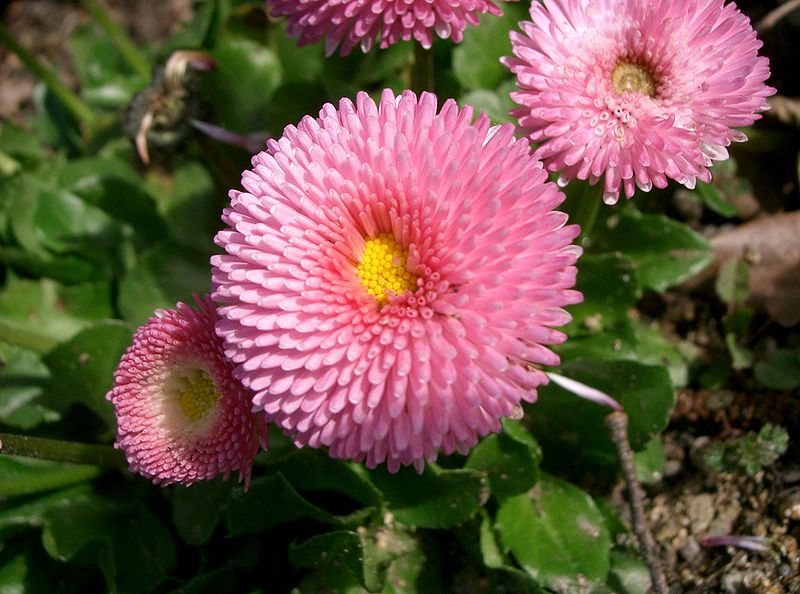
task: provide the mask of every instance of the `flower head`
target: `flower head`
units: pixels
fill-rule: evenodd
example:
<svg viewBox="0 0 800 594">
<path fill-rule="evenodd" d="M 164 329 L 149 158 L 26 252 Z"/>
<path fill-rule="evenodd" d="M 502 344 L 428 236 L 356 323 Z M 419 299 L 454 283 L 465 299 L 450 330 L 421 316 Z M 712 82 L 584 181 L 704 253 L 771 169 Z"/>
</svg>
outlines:
<svg viewBox="0 0 800 594">
<path fill-rule="evenodd" d="M 478 25 L 480 14 L 487 13 L 498 15 L 502 14 L 496 3 L 503 0 L 266 0 L 273 16 L 288 16 L 288 35 L 298 36 L 301 45 L 326 39 L 326 54 L 331 55 L 339 45 L 341 55 L 346 55 L 359 44 L 364 52 L 368 52 L 377 38 L 382 49 L 403 40 L 415 39 L 426 48 L 432 47 L 432 30 L 443 38 L 451 38 L 456 42 L 461 42 L 466 25 Z"/>
<path fill-rule="evenodd" d="M 668 177 L 693 189 L 697 179 L 709 182 L 711 161 L 728 158 L 726 147 L 733 141 L 745 141 L 746 135 L 731 128 L 751 125 L 768 106 L 765 98 L 776 91 L 763 83 L 769 76 L 768 60 L 756 54 L 761 45 L 747 17 L 732 3 L 724 4 L 724 0 L 605 0 L 593 3 L 576 0 L 546 0 L 531 3 L 531 20 L 520 23 L 523 33 L 511 32 L 514 57 L 502 60 L 517 76 L 518 89 L 511 97 L 522 106 L 511 111 L 531 140 L 540 143 L 535 153 L 550 171 L 560 171 L 561 184 L 578 177 L 596 183 L 603 178 L 605 202 L 615 203 L 622 189 L 630 199 L 637 187 L 645 191 L 666 186 Z"/>
<path fill-rule="evenodd" d="M 199 310 L 178 302 L 176 310 L 161 310 L 135 333 L 132 345 L 122 357 L 115 375 L 115 384 L 107 396 L 115 408 L 118 430 L 115 446 L 124 451 L 131 470 L 162 484 L 181 483 L 187 485 L 222 474 L 227 478 L 236 469 L 247 487 L 253 460 L 261 444 L 266 444 L 266 425 L 262 416 L 251 412 L 252 394 L 234 378 L 232 366 L 224 357 L 221 340 L 216 336 L 214 327 L 218 318 L 213 300 L 196 298 Z"/>
<path fill-rule="evenodd" d="M 485 114 L 472 123 L 472 110 L 448 99 L 438 113 L 436 96 L 424 92 L 419 100 L 408 90 L 397 98 L 387 89 L 377 104 L 366 94 L 323 107 L 318 119 L 307 117 L 253 158 L 253 169 L 243 173 L 244 192 L 231 191 L 231 206 L 222 216 L 230 227 L 215 238 L 228 254 L 212 257 L 214 296 L 221 303 L 218 330 L 244 384 L 255 392 L 254 403 L 301 445 L 328 446 L 331 456 L 377 464 L 386 460 L 391 471 L 412 462 L 419 469 L 438 452 L 467 451 L 483 434 L 499 430 L 501 417 L 521 415 L 520 400 L 534 401 L 537 386 L 548 381 L 535 364 L 556 365 L 559 358 L 545 346 L 562 342 L 565 336 L 553 328 L 571 319 L 561 306 L 580 301 L 581 294 L 573 290 L 579 248 L 569 244 L 579 231 L 554 209 L 564 198 L 531 154 L 527 141 L 514 139 L 512 125 L 491 128 Z"/>
</svg>

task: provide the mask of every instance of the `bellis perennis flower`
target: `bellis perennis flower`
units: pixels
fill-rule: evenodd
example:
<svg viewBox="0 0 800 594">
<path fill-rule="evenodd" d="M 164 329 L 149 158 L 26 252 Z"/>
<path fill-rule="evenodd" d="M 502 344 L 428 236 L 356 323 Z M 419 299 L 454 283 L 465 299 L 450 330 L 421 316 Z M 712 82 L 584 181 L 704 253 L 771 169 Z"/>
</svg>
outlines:
<svg viewBox="0 0 800 594">
<path fill-rule="evenodd" d="M 535 365 L 556 365 L 559 358 L 545 346 L 562 342 L 565 336 L 554 328 L 571 319 L 561 307 L 582 300 L 574 286 L 579 248 L 570 244 L 578 232 L 555 207 L 564 199 L 530 151 L 526 140 L 515 140 L 512 126 L 491 127 L 485 114 L 472 123 L 472 110 L 447 100 L 438 112 L 435 95 L 405 92 L 397 98 L 387 89 L 377 104 L 366 94 L 323 107 L 318 119 L 307 117 L 253 158 L 253 168 L 243 174 L 244 192 L 234 191 L 222 218 L 230 226 L 215 239 L 228 253 L 212 258 L 215 297 L 221 305 L 218 330 L 244 384 L 255 392 L 254 404 L 295 439 L 297 446 L 328 447 L 331 456 L 365 462 L 371 467 L 387 460 L 390 470 L 435 459 L 438 450 L 466 452 L 483 435 L 500 429 L 500 418 L 521 415 L 520 402 L 536 400 L 536 388 L 548 379 Z"/>
<path fill-rule="evenodd" d="M 516 74 L 519 88 L 511 97 L 522 106 L 512 111 L 533 142 L 540 143 L 534 154 L 542 159 L 549 171 L 560 171 L 561 184 L 578 177 L 596 183 L 602 179 L 605 202 L 615 203 L 622 189 L 629 198 L 637 187 L 647 192 L 654 186 L 664 188 L 670 178 L 693 189 L 697 179 L 709 182 L 711 161 L 727 159 L 730 141 L 746 141 L 746 135 L 732 128 L 751 125 L 768 106 L 765 98 L 776 91 L 764 84 L 770 73 L 767 59 L 756 54 L 761 45 L 747 17 L 732 4 L 719 0 L 547 0 L 531 3 L 531 21 L 521 22 L 522 33 L 511 32 L 514 56 L 503 61 Z"/>
<path fill-rule="evenodd" d="M 135 333 L 132 345 L 122 357 L 115 375 L 115 385 L 106 397 L 114 404 L 118 426 L 116 447 L 124 451 L 131 470 L 162 484 L 181 483 L 187 485 L 222 474 L 227 478 L 235 470 L 248 486 L 252 461 L 261 446 L 266 443 L 266 425 L 262 416 L 251 413 L 252 394 L 233 377 L 232 367 L 223 355 L 222 342 L 216 335 L 214 328 L 217 317 L 214 303 L 208 297 L 196 300 L 200 311 L 180 302 L 175 310 L 161 310 Z"/>
<path fill-rule="evenodd" d="M 326 52 L 330 56 L 338 46 L 342 55 L 346 55 L 359 44 L 364 52 L 369 52 L 377 38 L 381 48 L 385 48 L 402 40 L 416 39 L 423 47 L 431 47 L 433 30 L 442 38 L 451 38 L 456 42 L 461 42 L 465 27 L 477 25 L 481 14 L 486 13 L 497 15 L 503 14 L 496 4 L 501 0 L 266 0 L 273 16 L 288 16 L 288 35 L 298 36 L 301 45 L 318 41 L 325 38 Z"/>
</svg>

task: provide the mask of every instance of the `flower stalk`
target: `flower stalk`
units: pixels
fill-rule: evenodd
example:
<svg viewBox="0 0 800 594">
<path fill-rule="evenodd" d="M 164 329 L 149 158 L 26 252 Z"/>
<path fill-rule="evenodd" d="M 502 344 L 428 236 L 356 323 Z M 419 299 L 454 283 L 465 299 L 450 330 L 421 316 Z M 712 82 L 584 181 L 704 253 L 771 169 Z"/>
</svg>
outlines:
<svg viewBox="0 0 800 594">
<path fill-rule="evenodd" d="M 134 72 L 142 76 L 145 80 L 149 80 L 151 68 L 149 62 L 130 39 L 123 28 L 111 18 L 102 5 L 96 0 L 80 0 L 81 4 L 94 20 L 110 38 L 124 60 Z"/>
<path fill-rule="evenodd" d="M 658 594 L 669 594 L 669 587 L 664 573 L 657 546 L 648 525 L 644 512 L 643 493 L 635 472 L 634 455 L 628 437 L 628 417 L 626 413 L 618 410 L 605 417 L 605 424 L 611 434 L 611 438 L 617 451 L 620 464 L 628 490 L 628 501 L 631 511 L 633 530 L 638 540 L 640 552 L 650 572 L 653 590 Z"/>
<path fill-rule="evenodd" d="M 0 433 L 0 454 L 28 457 L 63 462 L 117 468 L 123 468 L 127 466 L 122 452 L 109 446 L 13 434 Z"/>
<path fill-rule="evenodd" d="M 434 92 L 433 53 L 433 49 L 425 49 L 419 42 L 414 42 L 414 60 L 411 73 L 411 88 L 418 96 L 424 91 Z"/>
<path fill-rule="evenodd" d="M 29 68 L 46 85 L 73 116 L 80 122 L 88 126 L 94 125 L 96 116 L 90 107 L 77 95 L 61 82 L 56 73 L 44 66 L 34 55 L 18 42 L 6 27 L 0 22 L 0 42 L 16 55 L 25 66 Z"/>
</svg>

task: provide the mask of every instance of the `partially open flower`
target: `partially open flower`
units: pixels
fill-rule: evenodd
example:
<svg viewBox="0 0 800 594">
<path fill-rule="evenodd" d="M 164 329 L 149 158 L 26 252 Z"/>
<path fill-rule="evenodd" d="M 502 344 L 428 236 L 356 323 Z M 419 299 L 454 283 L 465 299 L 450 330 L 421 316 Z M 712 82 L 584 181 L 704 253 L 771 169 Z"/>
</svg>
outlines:
<svg viewBox="0 0 800 594">
<path fill-rule="evenodd" d="M 530 153 L 528 141 L 515 139 L 512 125 L 491 127 L 485 114 L 472 123 L 472 110 L 447 100 L 438 112 L 436 96 L 424 92 L 419 99 L 409 90 L 397 98 L 387 89 L 377 104 L 366 94 L 323 107 L 318 119 L 307 117 L 253 158 L 253 169 L 243 174 L 244 192 L 233 191 L 231 207 L 222 216 L 229 227 L 215 238 L 228 254 L 212 257 L 214 287 L 222 318 L 217 328 L 244 384 L 255 392 L 254 403 L 301 445 L 328 446 L 331 456 L 366 462 L 369 467 L 386 461 L 393 472 L 403 463 L 421 468 L 439 452 L 467 451 L 483 435 L 500 429 L 500 418 L 521 415 L 520 401 L 535 401 L 537 387 L 548 380 L 537 366 L 558 364 L 558 357 L 546 346 L 564 341 L 564 334 L 552 328 L 571 320 L 562 307 L 582 299 L 573 289 L 579 248 L 571 244 L 579 228 L 566 225 L 567 215 L 553 210 L 564 198 Z"/>
<path fill-rule="evenodd" d="M 346 55 L 359 44 L 364 52 L 369 52 L 377 38 L 382 49 L 403 40 L 415 39 L 426 48 L 431 48 L 434 30 L 441 38 L 451 38 L 456 42 L 461 42 L 465 27 L 477 25 L 481 14 L 486 13 L 497 15 L 503 14 L 496 4 L 501 0 L 267 0 L 272 16 L 288 16 L 288 35 L 299 36 L 300 45 L 317 42 L 325 37 L 326 53 L 330 56 L 339 46 L 341 55 Z"/>
<path fill-rule="evenodd" d="M 768 106 L 765 98 L 776 91 L 763 83 L 769 76 L 768 59 L 757 56 L 761 44 L 747 17 L 732 3 L 724 4 L 724 0 L 609 0 L 601 2 L 578 0 L 547 0 L 531 3 L 531 21 L 521 22 L 522 33 L 511 32 L 514 57 L 502 60 L 516 75 L 519 89 L 511 97 L 522 106 L 511 111 L 531 140 L 539 144 L 535 153 L 550 171 L 559 171 L 561 184 L 575 178 L 603 184 L 605 202 L 615 203 L 623 189 L 629 199 L 637 189 L 664 188 L 670 178 L 692 189 L 698 179 L 709 182 L 711 161 L 728 158 L 727 146 L 733 141 L 744 141 L 747 137 L 734 127 L 750 126 Z"/>
<path fill-rule="evenodd" d="M 135 333 L 132 345 L 122 357 L 115 375 L 115 385 L 106 397 L 114 404 L 118 426 L 116 447 L 124 451 L 131 470 L 162 484 L 180 483 L 186 485 L 222 474 L 226 478 L 235 470 L 248 486 L 252 462 L 261 445 L 266 445 L 266 426 L 262 416 L 251 413 L 252 393 L 233 377 L 231 364 L 224 357 L 221 340 L 216 336 L 214 328 L 217 317 L 213 301 L 208 297 L 196 300 L 200 310 L 178 302 L 176 310 L 161 310 Z"/>
</svg>

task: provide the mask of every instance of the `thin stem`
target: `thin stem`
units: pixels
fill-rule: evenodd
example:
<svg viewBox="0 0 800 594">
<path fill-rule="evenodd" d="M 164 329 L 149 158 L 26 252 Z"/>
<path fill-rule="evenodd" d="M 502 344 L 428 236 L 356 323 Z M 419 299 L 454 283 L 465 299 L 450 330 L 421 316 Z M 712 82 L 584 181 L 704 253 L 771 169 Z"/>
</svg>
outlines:
<svg viewBox="0 0 800 594">
<path fill-rule="evenodd" d="M 109 446 L 75 442 L 12 434 L 0 433 L 0 454 L 22 456 L 64 462 L 118 468 L 127 466 L 122 452 Z"/>
<path fill-rule="evenodd" d="M 760 34 L 772 28 L 781 20 L 795 10 L 800 9 L 800 0 L 788 0 L 788 1 L 769 12 L 759 22 L 756 26 L 756 29 Z"/>
<path fill-rule="evenodd" d="M 601 207 L 603 203 L 602 198 L 603 189 L 602 180 L 594 185 L 589 185 L 588 182 L 584 182 L 584 190 L 576 206 L 573 222 L 579 224 L 581 228 L 581 233 L 579 237 L 578 244 L 587 248 L 591 241 L 591 233 L 596 221 Z"/>
<path fill-rule="evenodd" d="M 623 475 L 627 485 L 634 532 L 638 540 L 640 552 L 649 570 L 654 591 L 658 594 L 669 594 L 669 588 L 662 566 L 657 547 L 645 517 L 644 510 L 642 489 L 636 477 L 633 451 L 628 440 L 628 417 L 623 411 L 615 411 L 605 417 L 605 424 L 610 431 L 612 440 L 616 448 Z"/>
<path fill-rule="evenodd" d="M 79 0 L 82 5 L 97 23 L 106 33 L 117 48 L 125 62 L 138 74 L 149 80 L 151 67 L 149 62 L 130 39 L 124 29 L 110 17 L 103 6 L 96 0 Z"/>
<path fill-rule="evenodd" d="M 0 41 L 11 51 L 15 53 L 18 57 L 37 77 L 41 79 L 77 120 L 88 125 L 93 124 L 96 118 L 90 107 L 86 104 L 73 92 L 63 84 L 55 73 L 46 67 L 30 52 L 15 39 L 4 25 L 0 22 Z"/>
<path fill-rule="evenodd" d="M 424 91 L 434 92 L 433 50 L 423 48 L 418 42 L 414 42 L 414 61 L 411 76 L 411 89 L 418 95 Z"/>
</svg>

